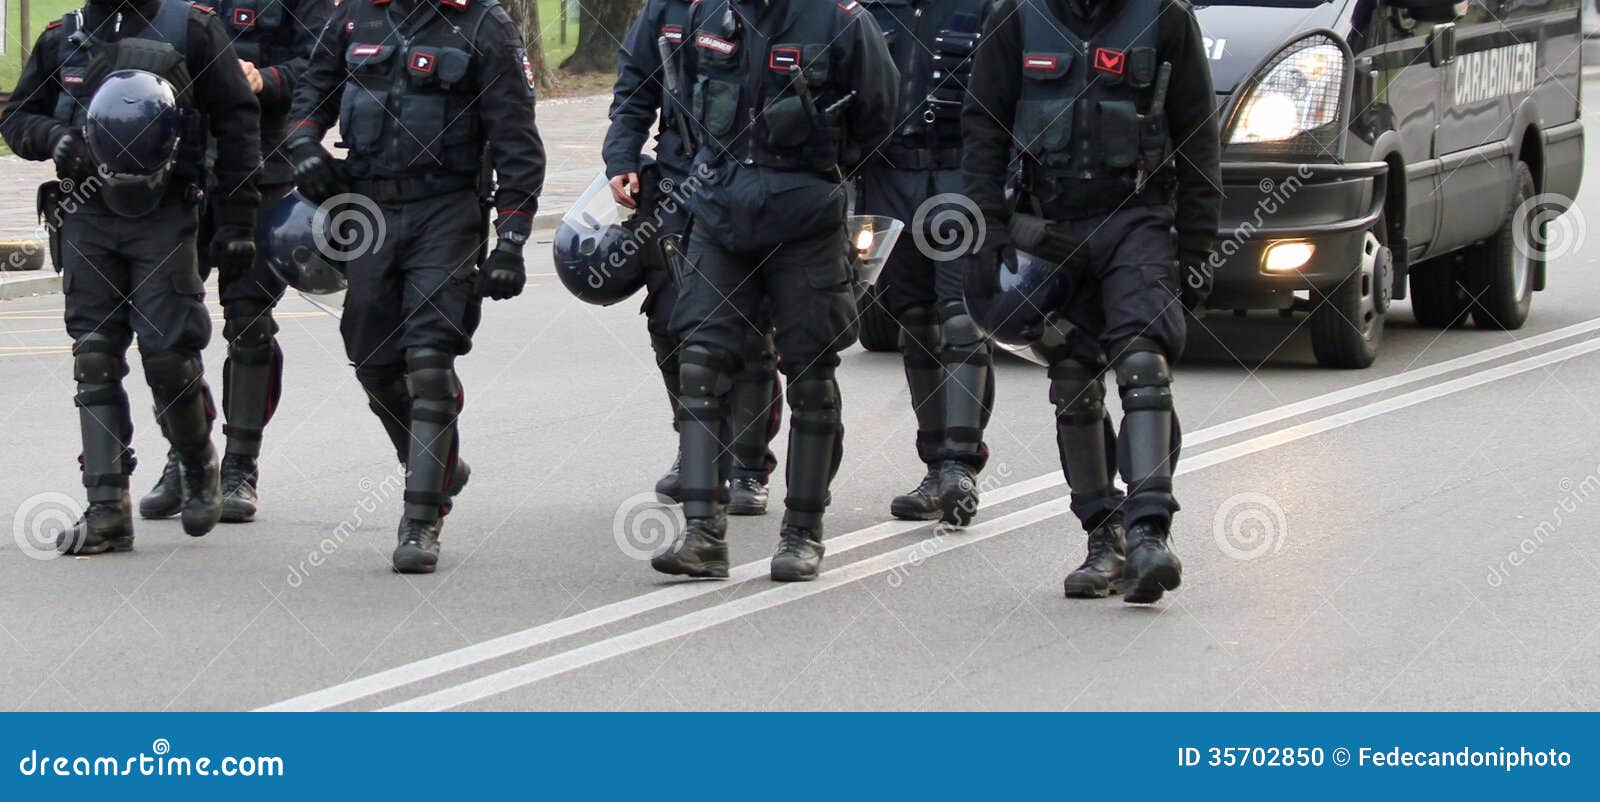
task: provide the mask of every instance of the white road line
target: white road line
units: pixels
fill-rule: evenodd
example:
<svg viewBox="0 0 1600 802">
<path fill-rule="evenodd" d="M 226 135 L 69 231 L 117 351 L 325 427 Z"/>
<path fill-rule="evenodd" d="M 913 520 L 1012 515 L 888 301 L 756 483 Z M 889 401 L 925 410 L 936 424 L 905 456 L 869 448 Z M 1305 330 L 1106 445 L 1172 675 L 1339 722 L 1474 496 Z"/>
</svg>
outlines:
<svg viewBox="0 0 1600 802">
<path fill-rule="evenodd" d="M 886 571 L 897 569 L 1068 513 L 1068 500 L 1054 499 L 971 528 L 960 534 L 942 536 L 831 570 L 814 582 L 780 587 L 689 613 L 657 624 L 491 674 L 484 677 L 388 707 L 384 711 L 443 711 L 485 699 L 555 676 L 682 637 L 746 616 L 825 592 Z M 1532 357 L 1270 433 L 1206 453 L 1182 465 L 1176 474 L 1185 474 L 1222 464 L 1356 423 L 1600 350 L 1600 338 Z"/>
<path fill-rule="evenodd" d="M 387 670 L 279 702 L 260 709 L 267 712 L 323 710 L 558 640 L 726 589 L 767 575 L 768 565 L 764 560 L 734 567 L 727 582 L 679 584 Z M 1599 318 L 1457 358 L 1404 372 L 1265 411 L 1185 435 L 1185 446 L 1191 448 L 1236 434 L 1516 354 L 1600 329 Z M 827 539 L 828 549 L 832 557 L 885 540 L 931 527 L 927 524 L 888 522 Z M 1059 473 L 1051 473 L 1009 485 L 985 494 L 981 507 L 988 508 L 1065 484 Z"/>
</svg>

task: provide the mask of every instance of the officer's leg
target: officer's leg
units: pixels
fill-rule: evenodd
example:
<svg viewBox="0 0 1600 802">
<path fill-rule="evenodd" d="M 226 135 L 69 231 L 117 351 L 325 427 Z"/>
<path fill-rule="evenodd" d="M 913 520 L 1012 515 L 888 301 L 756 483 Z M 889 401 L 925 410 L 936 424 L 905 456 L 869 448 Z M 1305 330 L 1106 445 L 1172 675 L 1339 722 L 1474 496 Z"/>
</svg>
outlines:
<svg viewBox="0 0 1600 802">
<path fill-rule="evenodd" d="M 154 398 L 158 421 L 180 463 L 184 494 L 181 516 L 186 533 L 196 537 L 209 533 L 221 517 L 219 460 L 211 439 L 215 408 L 204 374 L 201 353 L 211 338 L 211 321 L 204 303 L 204 285 L 200 278 L 195 243 L 196 211 L 186 204 L 168 204 L 147 217 L 125 223 L 123 229 L 129 233 L 122 245 L 136 283 L 132 296 L 134 312 L 130 319 L 137 336 L 146 378 Z"/>
<path fill-rule="evenodd" d="M 395 450 L 398 463 L 403 466 L 408 463 L 411 438 L 410 425 L 412 399 L 407 384 L 405 366 L 400 364 L 377 365 L 365 364 L 356 369 L 357 378 L 367 397 L 369 408 L 381 423 Z"/>
<path fill-rule="evenodd" d="M 670 311 L 672 306 L 662 298 L 654 297 L 676 294 L 676 286 L 669 283 L 652 292 L 652 297 L 647 300 L 650 338 L 656 364 L 661 374 L 672 414 L 672 423 L 674 430 L 678 430 L 680 383 L 680 356 L 681 344 L 671 333 Z M 682 500 L 679 494 L 681 462 L 681 454 L 676 456 L 670 469 L 656 482 L 655 493 L 664 499 L 676 503 Z"/>
<path fill-rule="evenodd" d="M 130 418 L 129 403 L 121 381 L 129 371 L 124 357 L 129 343 L 126 334 L 117 339 L 103 332 L 91 332 L 78 337 L 73 346 L 75 379 L 77 383 L 75 402 L 78 408 L 83 448 L 82 457 L 83 482 L 87 490 L 89 506 L 76 524 L 57 538 L 57 549 L 66 554 L 84 555 L 131 550 L 134 538 L 128 489 L 133 460 L 124 438 L 125 424 Z"/>
<path fill-rule="evenodd" d="M 900 349 L 911 400 L 917 422 L 916 447 L 919 458 L 928 468 L 917 488 L 891 500 L 891 515 L 906 520 L 936 520 L 941 514 L 939 494 L 940 455 L 945 438 L 942 350 L 942 332 L 936 312 L 927 305 L 915 305 L 895 314 L 901 328 Z"/>
<path fill-rule="evenodd" d="M 731 477 L 728 514 L 738 516 L 764 515 L 767 511 L 768 495 L 767 483 L 777 460 L 769 446 L 781 426 L 782 393 L 770 324 L 764 317 L 755 321 L 757 328 L 746 331 L 742 344 L 741 369 L 736 375 L 732 395 L 732 450 L 734 461 Z"/>
<path fill-rule="evenodd" d="M 254 520 L 257 510 L 258 463 L 264 430 L 276 409 L 282 389 L 283 353 L 275 336 L 279 329 L 271 313 L 286 288 L 259 254 L 249 270 L 240 276 L 219 277 L 219 294 L 225 313 L 224 337 L 230 347 L 223 368 L 223 399 L 225 447 L 222 465 L 223 523 L 240 523 Z M 286 193 L 286 188 L 264 188 L 258 226 L 264 225 L 263 218 Z"/>
<path fill-rule="evenodd" d="M 404 518 L 398 546 L 393 556 L 394 570 L 403 573 L 430 573 L 435 570 L 439 555 L 438 536 L 445 507 L 448 502 L 446 491 L 456 460 L 456 426 L 461 404 L 462 389 L 454 368 L 455 355 L 432 348 L 414 348 L 406 352 L 407 385 L 411 401 Z"/>
<path fill-rule="evenodd" d="M 1177 588 L 1181 580 L 1181 563 L 1167 546 L 1170 519 L 1177 506 L 1172 494 L 1172 479 L 1176 424 L 1170 387 L 1171 377 L 1166 357 L 1157 342 L 1137 337 L 1116 344 L 1112 353 L 1123 404 L 1124 414 L 1118 446 L 1120 471 L 1128 488 L 1126 515 L 1129 525 L 1125 600 L 1131 603 L 1148 603 L 1159 599 L 1164 591 Z"/>
<path fill-rule="evenodd" d="M 1057 351 L 1050 368 L 1050 397 L 1056 411 L 1057 439 L 1061 462 L 1071 491 L 1072 508 L 1088 533 L 1088 556 L 1084 563 L 1067 577 L 1063 587 L 1068 598 L 1101 598 L 1121 590 L 1124 553 L 1124 528 L 1120 509 L 1123 499 L 1113 484 L 1115 441 L 1111 421 L 1104 405 L 1103 368 L 1072 357 L 1069 350 Z"/>
<path fill-rule="evenodd" d="M 993 366 L 989 340 L 966 310 L 963 300 L 943 302 L 940 307 L 945 345 L 942 355 L 945 434 L 940 481 L 940 501 L 944 522 L 967 526 L 976 513 L 979 501 L 977 475 L 987 461 L 988 453 L 982 437 L 993 401 Z"/>
<path fill-rule="evenodd" d="M 762 268 L 777 323 L 776 341 L 781 365 L 789 380 L 787 389 L 791 414 L 788 456 L 786 512 L 777 553 L 772 560 L 771 575 L 776 581 L 803 581 L 817 578 L 823 554 L 823 518 L 830 499 L 829 486 L 841 463 L 843 454 L 842 400 L 835 376 L 839 351 L 855 342 L 857 309 L 845 265 L 843 228 L 835 234 L 784 245 L 772 254 Z"/>
<path fill-rule="evenodd" d="M 348 286 L 340 327 L 349 360 L 354 364 L 357 378 L 368 398 L 368 405 L 383 427 L 393 446 L 399 463 L 404 466 L 409 458 L 411 399 L 405 381 L 404 352 L 397 333 L 401 327 L 404 283 L 395 261 L 396 247 L 392 238 L 380 248 L 357 254 L 346 266 Z M 385 210 L 385 225 L 399 226 L 399 216 Z M 391 227 L 392 233 L 403 230 Z"/>
</svg>

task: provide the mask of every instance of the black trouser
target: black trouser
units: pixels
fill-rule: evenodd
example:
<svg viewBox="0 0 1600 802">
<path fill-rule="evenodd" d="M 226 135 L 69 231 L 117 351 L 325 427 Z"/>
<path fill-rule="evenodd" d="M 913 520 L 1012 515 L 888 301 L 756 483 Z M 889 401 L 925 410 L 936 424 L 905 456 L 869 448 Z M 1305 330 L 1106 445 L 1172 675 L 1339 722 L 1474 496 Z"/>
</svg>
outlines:
<svg viewBox="0 0 1600 802">
<path fill-rule="evenodd" d="M 961 193 L 961 177 L 958 170 L 912 171 L 875 166 L 862 170 L 857 205 L 858 213 L 887 215 L 905 222 L 908 228 L 895 247 L 877 283 L 884 289 L 880 297 L 901 327 L 901 353 L 918 425 L 917 448 L 920 460 L 930 465 L 943 460 L 965 461 L 981 471 L 989 455 L 982 437 L 993 407 L 994 388 L 992 356 L 989 344 L 966 311 L 963 293 L 966 260 L 954 252 L 940 252 L 937 245 L 956 231 L 935 231 L 939 211 L 953 209 L 948 204 L 925 208 L 936 197 Z M 924 231 L 909 230 L 920 215 Z"/>
<path fill-rule="evenodd" d="M 1176 361 L 1184 349 L 1186 323 L 1177 293 L 1177 267 L 1172 208 L 1166 206 L 1136 206 L 1107 215 L 1055 223 L 1065 240 L 1077 244 L 1061 268 L 1068 275 L 1071 291 L 1058 313 L 1073 326 L 1064 338 L 1048 336 L 1038 349 L 1051 365 L 1052 397 L 1057 406 L 1058 435 L 1064 469 L 1073 491 L 1073 510 L 1088 527 L 1096 525 L 1106 514 L 1120 509 L 1130 524 L 1149 517 L 1167 523 L 1179 506 L 1171 490 L 1171 475 L 1181 449 L 1181 434 L 1172 405 L 1165 364 Z M 1124 418 L 1120 429 L 1112 423 L 1101 402 L 1107 368 L 1113 369 L 1123 398 Z M 1130 489 L 1126 497 L 1110 485 L 1109 472 L 1117 469 Z"/>
<path fill-rule="evenodd" d="M 699 435 L 720 439 L 722 450 L 727 451 L 727 402 L 745 338 L 761 331 L 762 310 L 771 309 L 780 369 L 787 378 L 791 412 L 787 520 L 802 526 L 818 527 L 827 502 L 828 486 L 842 458 L 842 428 L 834 370 L 839 363 L 838 352 L 855 342 L 856 310 L 845 261 L 845 232 L 842 225 L 826 234 L 757 251 L 730 250 L 697 226 L 691 236 L 688 270 L 680 285 L 674 311 L 673 332 L 683 344 L 684 403 L 693 407 L 684 411 L 683 443 Z M 705 449 L 685 447 L 684 506 L 689 518 L 711 514 L 720 488 L 713 465 L 687 465 L 691 454 L 701 454 Z M 825 450 L 827 457 L 812 459 Z"/>
<path fill-rule="evenodd" d="M 134 426 L 121 382 L 126 370 L 125 352 L 136 337 L 162 431 L 182 457 L 193 464 L 208 453 L 213 412 L 209 393 L 202 376 L 201 355 L 212 333 L 196 256 L 196 209 L 189 204 L 169 201 L 144 217 L 129 220 L 110 213 L 91 201 L 63 217 L 59 236 L 67 334 L 73 338 L 79 384 L 78 402 L 83 426 L 85 483 L 95 487 L 123 490 L 133 467 L 131 445 Z"/>
<path fill-rule="evenodd" d="M 783 403 L 782 382 L 778 375 L 770 321 L 764 316 L 757 321 L 757 331 L 749 332 L 739 350 L 743 367 L 735 377 L 732 404 L 733 478 L 753 478 L 765 483 L 778 463 L 770 445 L 781 429 Z M 657 365 L 661 373 L 677 426 L 681 342 L 673 335 L 672 320 L 678 289 L 666 265 L 652 259 L 647 261 L 646 295 L 643 308 Z M 674 199 L 671 204 L 660 204 L 655 211 L 663 235 L 687 235 L 691 225 L 687 205 Z M 661 173 L 677 187 L 685 186 L 683 176 L 669 171 L 663 166 Z"/>
<path fill-rule="evenodd" d="M 267 265 L 260 251 L 249 270 L 234 276 L 219 275 L 219 295 L 224 311 L 223 335 L 230 347 L 223 371 L 223 392 L 224 430 L 228 453 L 251 458 L 259 457 L 264 427 L 271 420 L 281 394 L 283 371 L 283 354 L 275 335 L 280 330 L 271 312 L 284 294 L 287 285 Z M 262 201 L 257 214 L 257 230 L 266 225 L 266 218 L 276 204 L 293 190 L 293 185 L 261 186 Z"/>
<path fill-rule="evenodd" d="M 402 462 L 407 464 L 406 516 L 418 520 L 434 519 L 450 507 L 447 493 L 459 448 L 456 423 L 465 395 L 454 369 L 454 357 L 469 353 L 483 303 L 476 291 L 477 261 L 482 244 L 482 211 L 475 193 L 467 189 L 420 200 L 382 205 L 382 241 L 375 247 L 360 249 L 348 264 L 349 285 L 341 325 L 348 355 L 369 398 L 369 406 L 383 424 Z"/>
</svg>

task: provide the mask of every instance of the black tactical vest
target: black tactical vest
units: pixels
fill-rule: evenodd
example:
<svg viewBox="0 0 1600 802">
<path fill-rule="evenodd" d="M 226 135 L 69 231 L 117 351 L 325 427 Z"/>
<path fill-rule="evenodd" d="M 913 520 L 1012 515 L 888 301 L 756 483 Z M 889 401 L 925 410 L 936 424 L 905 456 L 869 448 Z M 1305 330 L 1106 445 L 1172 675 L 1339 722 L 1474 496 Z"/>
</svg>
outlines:
<svg viewBox="0 0 1600 802">
<path fill-rule="evenodd" d="M 830 75 L 832 57 L 830 42 L 837 36 L 836 13 L 790 13 L 787 27 L 771 39 L 747 24 L 740 23 L 731 31 L 724 24 L 721 4 L 702 2 L 692 7 L 690 45 L 697 48 L 697 68 L 691 110 L 697 120 L 696 135 L 714 140 L 701 143 L 744 164 L 782 170 L 832 173 L 840 163 L 842 109 L 829 112 L 845 95 Z"/>
<path fill-rule="evenodd" d="M 473 67 L 480 29 L 498 0 L 460 0 L 460 7 L 449 1 L 437 10 L 419 7 L 407 17 L 389 14 L 388 0 L 345 0 L 351 27 L 345 61 L 349 76 L 344 86 L 339 113 L 340 133 L 350 153 L 345 167 L 354 179 L 391 179 L 424 177 L 471 186 L 482 170 L 485 144 L 475 102 L 480 93 Z"/>
<path fill-rule="evenodd" d="M 1089 42 L 1078 37 L 1049 9 L 1050 0 L 1019 0 L 1019 12 L 1024 41 L 1021 69 L 1024 79 L 1013 127 L 1014 137 L 1024 157 L 1025 186 L 1029 194 L 1049 208 L 1098 212 L 1128 203 L 1157 203 L 1169 200 L 1173 181 L 1170 169 L 1163 169 L 1171 145 L 1163 108 L 1150 108 L 1161 57 L 1156 48 L 1157 26 L 1161 0 L 1133 0 Z"/>
<path fill-rule="evenodd" d="M 110 42 L 92 38 L 82 28 L 82 11 L 65 14 L 60 27 L 58 80 L 63 88 L 52 116 L 62 124 L 79 128 L 84 125 L 89 102 L 103 77 L 120 70 L 142 70 L 160 76 L 173 86 L 183 115 L 183 127 L 176 159 L 173 187 L 198 184 L 203 176 L 206 153 L 207 122 L 196 106 L 186 56 L 187 36 L 191 6 L 182 0 L 164 0 L 154 18 L 137 31 L 131 30 L 143 22 L 134 14 L 122 21 L 123 38 Z"/>
<path fill-rule="evenodd" d="M 895 168 L 914 170 L 959 169 L 961 157 L 960 115 L 987 0 L 862 0 L 883 30 L 892 57 L 900 71 L 898 129 L 881 150 L 882 157 Z"/>
<path fill-rule="evenodd" d="M 678 82 L 682 93 L 682 54 L 678 51 L 688 39 L 687 33 L 693 4 L 690 0 L 663 0 L 658 4 L 659 12 L 651 21 L 651 28 L 657 37 L 665 37 L 674 54 L 672 61 L 663 65 L 663 69 L 677 70 Z M 689 98 L 684 96 L 676 99 L 664 98 L 660 116 L 656 155 L 658 161 L 680 172 L 689 172 L 693 157 L 679 133 L 678 118 L 680 108 L 689 102 Z"/>
<path fill-rule="evenodd" d="M 238 58 L 261 67 L 269 66 L 289 61 L 294 57 L 293 46 L 295 23 L 281 0 L 220 0 L 215 9 L 230 37 Z"/>
</svg>

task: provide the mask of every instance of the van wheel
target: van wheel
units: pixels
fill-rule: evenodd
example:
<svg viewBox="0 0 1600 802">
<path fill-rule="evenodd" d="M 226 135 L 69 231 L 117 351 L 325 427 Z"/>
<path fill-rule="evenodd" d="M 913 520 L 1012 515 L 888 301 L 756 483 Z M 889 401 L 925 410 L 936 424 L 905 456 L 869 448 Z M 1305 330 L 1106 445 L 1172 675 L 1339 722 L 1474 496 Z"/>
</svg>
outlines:
<svg viewBox="0 0 1600 802">
<path fill-rule="evenodd" d="M 860 315 L 859 338 L 862 345 L 868 352 L 899 352 L 899 339 L 900 329 L 897 322 L 884 306 L 881 300 L 882 289 L 877 285 L 873 285 L 866 290 L 860 301 Z"/>
<path fill-rule="evenodd" d="M 1517 330 L 1525 324 L 1531 307 L 1534 278 L 1538 271 L 1541 257 L 1533 243 L 1542 242 L 1542 236 L 1531 227 L 1542 225 L 1542 215 L 1518 212 L 1536 194 L 1531 169 L 1525 164 L 1518 161 L 1516 173 L 1517 191 L 1502 227 L 1489 239 L 1468 249 L 1464 255 L 1466 281 L 1474 301 L 1472 312 L 1474 324 L 1480 329 L 1499 330 Z M 1524 231 L 1516 231 L 1518 226 L 1524 227 Z"/>
<path fill-rule="evenodd" d="M 1381 217 L 1364 239 L 1360 263 L 1357 270 L 1335 287 L 1314 293 L 1310 323 L 1313 351 L 1319 364 L 1325 367 L 1348 369 L 1365 369 L 1375 361 L 1382 338 L 1385 317 L 1384 312 L 1391 288 L 1379 285 L 1392 280 L 1384 241 L 1387 231 Z"/>
<path fill-rule="evenodd" d="M 1463 323 L 1471 309 L 1470 297 L 1458 258 L 1453 253 L 1415 266 L 1409 274 L 1412 308 L 1418 323 L 1424 327 L 1444 329 Z"/>
</svg>

